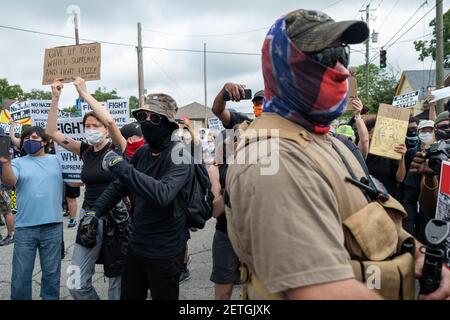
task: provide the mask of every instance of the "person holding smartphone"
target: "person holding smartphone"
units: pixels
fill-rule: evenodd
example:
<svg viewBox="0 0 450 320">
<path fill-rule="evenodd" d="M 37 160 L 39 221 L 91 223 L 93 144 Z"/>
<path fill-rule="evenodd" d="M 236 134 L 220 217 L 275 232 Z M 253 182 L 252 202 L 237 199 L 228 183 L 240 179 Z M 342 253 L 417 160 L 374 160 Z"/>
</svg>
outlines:
<svg viewBox="0 0 450 320">
<path fill-rule="evenodd" d="M 0 216 L 2 215 L 4 218 L 7 230 L 7 234 L 5 238 L 2 239 L 1 233 L 0 236 L 0 246 L 5 246 L 13 243 L 14 221 L 14 216 L 11 209 L 11 188 L 6 187 L 2 182 L 0 188 Z M 4 140 L 2 151 L 2 156 L 9 157 L 10 149 L 10 140 L 3 129 L 4 128 L 0 128 L 0 139 Z M 1 174 L 1 166 L 0 168 L 0 176 Z"/>
<path fill-rule="evenodd" d="M 11 300 L 32 300 L 32 278 L 35 262 L 36 252 L 39 251 L 42 274 L 41 281 L 41 298 L 45 300 L 58 300 L 60 296 L 60 291 L 62 231 L 62 197 L 63 183 L 61 167 L 56 156 L 47 153 L 48 144 L 50 139 L 42 128 L 34 126 L 26 129 L 21 136 L 21 146 L 28 155 L 11 160 L 9 156 L 1 156 L 0 161 L 2 165 L 2 180 L 5 185 L 11 187 L 16 187 L 17 197 L 17 206 L 15 240 L 12 269 L 11 290 Z"/>
</svg>

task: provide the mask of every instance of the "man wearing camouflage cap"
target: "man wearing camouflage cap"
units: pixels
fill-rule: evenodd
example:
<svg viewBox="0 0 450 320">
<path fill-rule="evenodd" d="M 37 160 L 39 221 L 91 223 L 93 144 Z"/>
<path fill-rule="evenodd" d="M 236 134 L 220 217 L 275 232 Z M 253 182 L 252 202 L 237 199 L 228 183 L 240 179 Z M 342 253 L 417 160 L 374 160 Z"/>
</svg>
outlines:
<svg viewBox="0 0 450 320">
<path fill-rule="evenodd" d="M 130 195 L 134 198 L 133 231 L 130 237 L 128 253 L 123 267 L 121 295 L 121 300 L 145 300 L 149 289 L 153 300 L 177 300 L 179 295 L 179 280 L 183 261 L 186 242 L 185 225 L 187 216 L 179 213 L 174 204 L 175 199 L 187 201 L 191 188 L 194 169 L 189 159 L 184 159 L 183 164 L 176 164 L 171 158 L 172 149 L 178 144 L 171 139 L 173 131 L 178 128 L 175 118 L 177 103 L 167 94 L 149 94 L 143 107 L 133 111 L 133 115 L 140 124 L 146 144 L 138 149 L 129 163 L 113 151 L 105 155 L 102 168 L 110 171 L 118 178 L 102 195 L 97 201 L 93 209 L 97 217 L 107 213 L 120 199 Z"/>
<path fill-rule="evenodd" d="M 363 21 L 336 22 L 322 12 L 303 10 L 297 10 L 278 19 L 267 34 L 262 50 L 262 65 L 265 84 L 263 114 L 249 126 L 237 148 L 236 159 L 253 159 L 251 163 L 230 165 L 226 180 L 226 212 L 228 231 L 235 252 L 249 274 L 245 281 L 243 296 L 252 299 L 377 299 L 383 297 L 390 299 L 414 299 L 414 255 L 418 255 L 417 271 L 421 270 L 420 254 L 414 251 L 414 239 L 401 228 L 401 221 L 405 214 L 403 206 L 391 197 L 374 197 L 348 181 L 350 177 L 358 181 L 366 175 L 358 161 L 343 143 L 327 134 L 331 123 L 343 113 L 348 102 L 349 52 L 348 44 L 359 44 L 369 37 L 369 29 Z M 449 270 L 443 270 L 442 288 L 426 298 L 447 298 L 450 294 L 448 283 Z M 277 172 L 268 174 L 263 170 L 275 162 L 279 164 Z M 267 150 L 267 142 L 278 145 L 270 154 L 254 150 Z"/>
</svg>

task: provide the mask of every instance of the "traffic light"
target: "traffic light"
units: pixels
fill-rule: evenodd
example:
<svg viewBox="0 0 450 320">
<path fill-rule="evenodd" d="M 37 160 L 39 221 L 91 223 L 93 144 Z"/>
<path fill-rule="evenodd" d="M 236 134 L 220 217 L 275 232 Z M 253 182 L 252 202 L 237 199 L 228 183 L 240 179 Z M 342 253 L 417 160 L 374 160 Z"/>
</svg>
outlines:
<svg viewBox="0 0 450 320">
<path fill-rule="evenodd" d="M 380 50 L 380 68 L 382 69 L 386 68 L 387 64 L 386 63 L 386 52 L 387 54 L 386 50 Z"/>
</svg>

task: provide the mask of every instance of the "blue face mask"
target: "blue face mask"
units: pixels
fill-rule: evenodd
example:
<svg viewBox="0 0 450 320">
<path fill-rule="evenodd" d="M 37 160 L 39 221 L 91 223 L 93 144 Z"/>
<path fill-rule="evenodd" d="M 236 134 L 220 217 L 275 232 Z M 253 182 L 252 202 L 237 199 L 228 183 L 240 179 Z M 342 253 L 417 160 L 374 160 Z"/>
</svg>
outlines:
<svg viewBox="0 0 450 320">
<path fill-rule="evenodd" d="M 42 141 L 30 140 L 28 140 L 23 143 L 23 148 L 27 154 L 32 155 L 40 151 L 41 148 L 43 148 L 43 145 L 41 145 Z"/>
</svg>

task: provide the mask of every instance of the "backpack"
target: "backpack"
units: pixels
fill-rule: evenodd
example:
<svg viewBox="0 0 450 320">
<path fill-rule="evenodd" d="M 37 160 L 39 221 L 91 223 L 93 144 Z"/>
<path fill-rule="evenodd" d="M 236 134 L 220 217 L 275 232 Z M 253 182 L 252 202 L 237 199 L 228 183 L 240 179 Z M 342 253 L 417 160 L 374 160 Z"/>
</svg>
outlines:
<svg viewBox="0 0 450 320">
<path fill-rule="evenodd" d="M 206 168 L 201 164 L 194 164 L 194 174 L 191 192 L 188 201 L 188 206 L 186 211 L 187 217 L 186 223 L 188 228 L 192 228 L 203 229 L 207 220 L 209 220 L 212 216 L 212 205 L 214 196 L 211 190 L 211 183 Z"/>
<path fill-rule="evenodd" d="M 197 164 L 192 154 L 190 157 L 193 164 L 194 172 L 191 185 L 191 191 L 187 199 L 183 199 L 180 197 L 176 197 L 174 203 L 175 206 L 174 211 L 175 216 L 182 214 L 186 214 L 186 227 L 189 228 L 203 229 L 206 223 L 212 216 L 212 204 L 214 196 L 211 190 L 211 184 L 206 167 L 202 164 Z M 173 147 L 180 148 L 179 153 L 181 157 L 185 149 L 180 142 Z"/>
</svg>

